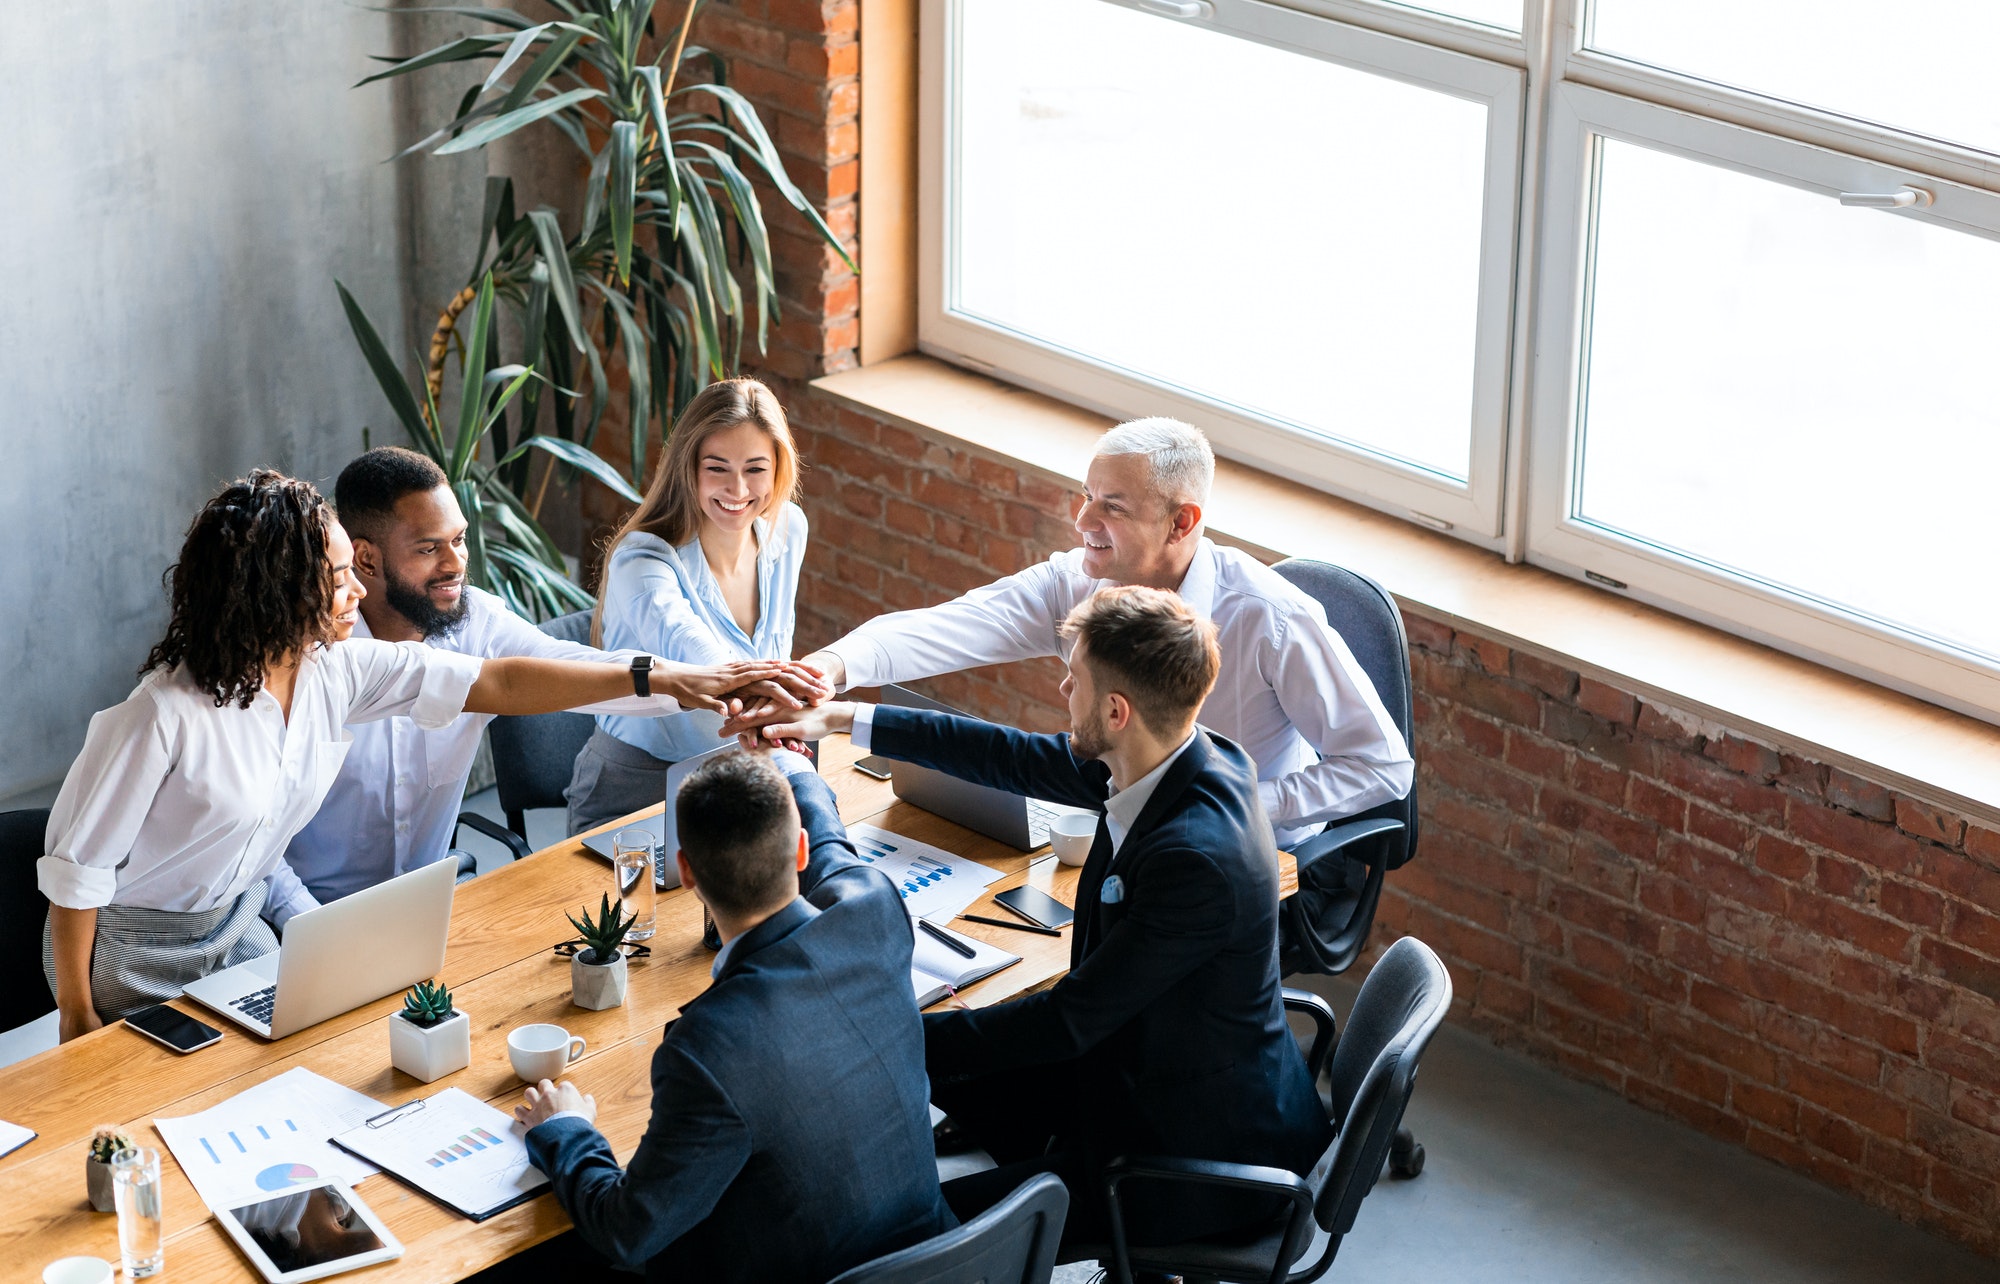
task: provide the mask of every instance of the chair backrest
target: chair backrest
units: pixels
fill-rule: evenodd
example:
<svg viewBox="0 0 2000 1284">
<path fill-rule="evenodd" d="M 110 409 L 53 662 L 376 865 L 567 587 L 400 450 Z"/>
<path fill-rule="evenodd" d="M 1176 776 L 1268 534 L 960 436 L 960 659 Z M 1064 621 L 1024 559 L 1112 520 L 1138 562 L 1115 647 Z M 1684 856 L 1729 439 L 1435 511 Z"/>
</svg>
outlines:
<svg viewBox="0 0 2000 1284">
<path fill-rule="evenodd" d="M 835 1278 L 830 1284 L 1046 1284 L 1050 1279 L 1069 1200 L 1066 1188 L 1054 1174 L 1042 1173 L 1028 1180 L 997 1204 L 964 1225 L 907 1248 L 853 1268 Z"/>
<path fill-rule="evenodd" d="M 1388 714 L 1414 753 L 1413 690 L 1407 637 L 1401 613 L 1388 591 L 1370 578 L 1326 562 L 1295 558 L 1277 563 L 1272 569 L 1321 604 L 1332 628 L 1340 635 L 1375 688 Z M 1391 869 L 1409 860 L 1416 853 L 1418 837 L 1418 810 L 1415 786 L 1406 797 L 1359 813 L 1353 820 L 1384 818 L 1401 822 L 1405 829 L 1400 855 L 1391 861 Z"/>
<path fill-rule="evenodd" d="M 14 1029 L 55 1010 L 56 1003 L 47 986 L 41 958 L 41 944 L 48 903 L 38 888 L 36 863 L 43 854 L 50 812 L 46 808 L 0 812 L 0 1030 Z"/>
<path fill-rule="evenodd" d="M 1421 1057 L 1449 1008 L 1453 990 L 1448 974 L 1435 952 L 1411 936 L 1396 941 L 1375 965 L 1360 990 L 1330 1065 L 1331 1101 L 1338 1128 L 1337 1136 L 1310 1178 L 1317 1188 L 1315 1214 L 1321 1226 L 1333 1235 L 1344 1235 L 1352 1226 L 1360 1204 L 1379 1176 L 1410 1096 Z"/>
<path fill-rule="evenodd" d="M 516 717 L 495 717 L 489 727 L 497 793 L 502 811 L 512 820 L 525 810 L 563 806 L 577 756 L 595 728 L 595 719 L 589 714 L 560 712 Z M 588 643 L 592 611 L 584 610 L 543 622 L 538 627 L 546 634 L 566 641 Z"/>
</svg>

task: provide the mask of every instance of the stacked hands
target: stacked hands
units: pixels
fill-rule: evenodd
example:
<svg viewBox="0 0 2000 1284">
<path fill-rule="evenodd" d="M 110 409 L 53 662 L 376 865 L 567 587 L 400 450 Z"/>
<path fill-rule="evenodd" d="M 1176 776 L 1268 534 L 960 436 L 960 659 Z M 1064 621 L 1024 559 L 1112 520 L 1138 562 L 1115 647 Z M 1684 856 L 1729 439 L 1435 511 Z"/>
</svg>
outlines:
<svg viewBox="0 0 2000 1284">
<path fill-rule="evenodd" d="M 802 702 L 759 693 L 747 699 L 731 698 L 719 736 L 735 736 L 743 748 L 752 750 L 779 746 L 801 752 L 805 742 L 852 729 L 853 703 L 829 701 L 830 687 L 823 696 Z"/>
<path fill-rule="evenodd" d="M 794 660 L 753 660 L 701 666 L 657 660 L 650 679 L 654 691 L 672 696 L 685 708 L 715 711 L 734 721 L 746 706 L 771 711 L 772 720 L 824 702 L 833 694 L 832 686 L 818 669 Z M 738 735 L 737 730 L 725 727 L 724 735 Z"/>
</svg>

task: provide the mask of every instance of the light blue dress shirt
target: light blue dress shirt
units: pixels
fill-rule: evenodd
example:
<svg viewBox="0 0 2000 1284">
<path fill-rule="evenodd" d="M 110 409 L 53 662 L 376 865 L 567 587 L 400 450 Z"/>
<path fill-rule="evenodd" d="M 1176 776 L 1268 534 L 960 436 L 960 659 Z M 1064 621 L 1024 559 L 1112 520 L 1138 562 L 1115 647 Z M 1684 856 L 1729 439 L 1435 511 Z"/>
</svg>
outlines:
<svg viewBox="0 0 2000 1284">
<path fill-rule="evenodd" d="M 787 501 L 773 519 L 757 520 L 759 614 L 754 634 L 746 634 L 734 620 L 696 538 L 674 548 L 655 536 L 635 533 L 621 541 L 610 557 L 603 613 L 603 646 L 609 650 L 642 650 L 668 660 L 693 664 L 717 664 L 737 660 L 790 658 L 795 624 L 795 599 L 807 542 L 807 519 L 798 506 Z M 662 718 L 598 715 L 598 725 L 605 733 L 667 762 L 677 762 L 717 747 L 720 716 L 705 710 Z"/>
</svg>

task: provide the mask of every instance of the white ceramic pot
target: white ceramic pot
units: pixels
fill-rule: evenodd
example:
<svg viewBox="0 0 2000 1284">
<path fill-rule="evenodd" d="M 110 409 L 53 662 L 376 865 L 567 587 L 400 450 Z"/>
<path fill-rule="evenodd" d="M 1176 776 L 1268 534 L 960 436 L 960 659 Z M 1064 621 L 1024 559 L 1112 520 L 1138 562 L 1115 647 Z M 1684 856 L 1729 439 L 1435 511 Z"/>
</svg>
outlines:
<svg viewBox="0 0 2000 1284">
<path fill-rule="evenodd" d="M 589 1010 L 603 1010 L 621 1005 L 625 1000 L 627 988 L 627 962 L 622 953 L 608 964 L 585 963 L 586 950 L 580 950 L 571 958 L 573 999 L 574 1005 Z"/>
<path fill-rule="evenodd" d="M 461 1010 L 451 1017 L 433 1026 L 423 1027 L 410 1021 L 399 1011 L 389 1017 L 390 1054 L 393 1067 L 423 1082 L 430 1082 L 470 1065 L 470 1024 L 468 1014 Z"/>
</svg>

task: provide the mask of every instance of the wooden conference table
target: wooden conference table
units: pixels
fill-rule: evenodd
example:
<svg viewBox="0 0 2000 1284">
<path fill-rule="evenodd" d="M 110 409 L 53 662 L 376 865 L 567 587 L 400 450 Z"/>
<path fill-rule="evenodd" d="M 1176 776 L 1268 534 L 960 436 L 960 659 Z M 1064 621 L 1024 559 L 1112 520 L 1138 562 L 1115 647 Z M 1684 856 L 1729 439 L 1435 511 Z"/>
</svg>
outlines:
<svg viewBox="0 0 2000 1284">
<path fill-rule="evenodd" d="M 390 1068 L 385 1018 L 402 1005 L 399 993 L 270 1043 L 228 1025 L 221 1043 L 182 1057 L 115 1025 L 0 1071 L 0 1117 L 35 1130 L 39 1137 L 0 1161 L 0 1281 L 38 1280 L 43 1264 L 76 1253 L 118 1261 L 115 1215 L 91 1212 L 83 1193 L 84 1145 L 95 1125 L 112 1123 L 161 1153 L 167 1242 L 162 1280 L 259 1281 L 259 1277 L 214 1222 L 150 1122 L 203 1110 L 298 1065 L 391 1105 L 455 1086 L 507 1111 L 520 1101 L 523 1087 L 507 1063 L 506 1033 L 527 1022 L 558 1023 L 589 1042 L 569 1076 L 598 1103 L 598 1125 L 626 1162 L 651 1116 L 650 1065 L 663 1025 L 709 985 L 712 954 L 701 946 L 702 907 L 678 888 L 660 896 L 651 958 L 631 961 L 626 1003 L 595 1013 L 570 1004 L 569 963 L 550 948 L 574 934 L 562 915 L 611 888 L 609 866 L 572 839 L 464 884 L 456 892 L 443 979 L 474 1026 L 471 1066 L 427 1085 Z M 538 1198 L 476 1224 L 381 1173 L 356 1188 L 405 1246 L 403 1258 L 353 1274 L 374 1281 L 444 1281 L 462 1278 L 567 1229 L 571 1224 L 553 1196 Z M 844 735 L 821 745 L 822 770 L 849 824 L 867 821 L 985 863 L 1005 874 L 969 912 L 1005 918 L 990 894 L 1028 882 L 1073 905 L 1078 872 L 1038 853 L 1029 856 L 894 798 L 890 786 L 852 769 L 857 755 Z M 1023 956 L 1021 962 L 960 992 L 964 1003 L 981 1007 L 1045 988 L 1066 971 L 1070 940 L 961 922 L 955 928 Z M 1292 862 L 1281 856 L 1283 895 L 1296 887 Z M 184 998 L 173 1006 L 217 1022 Z"/>
</svg>

